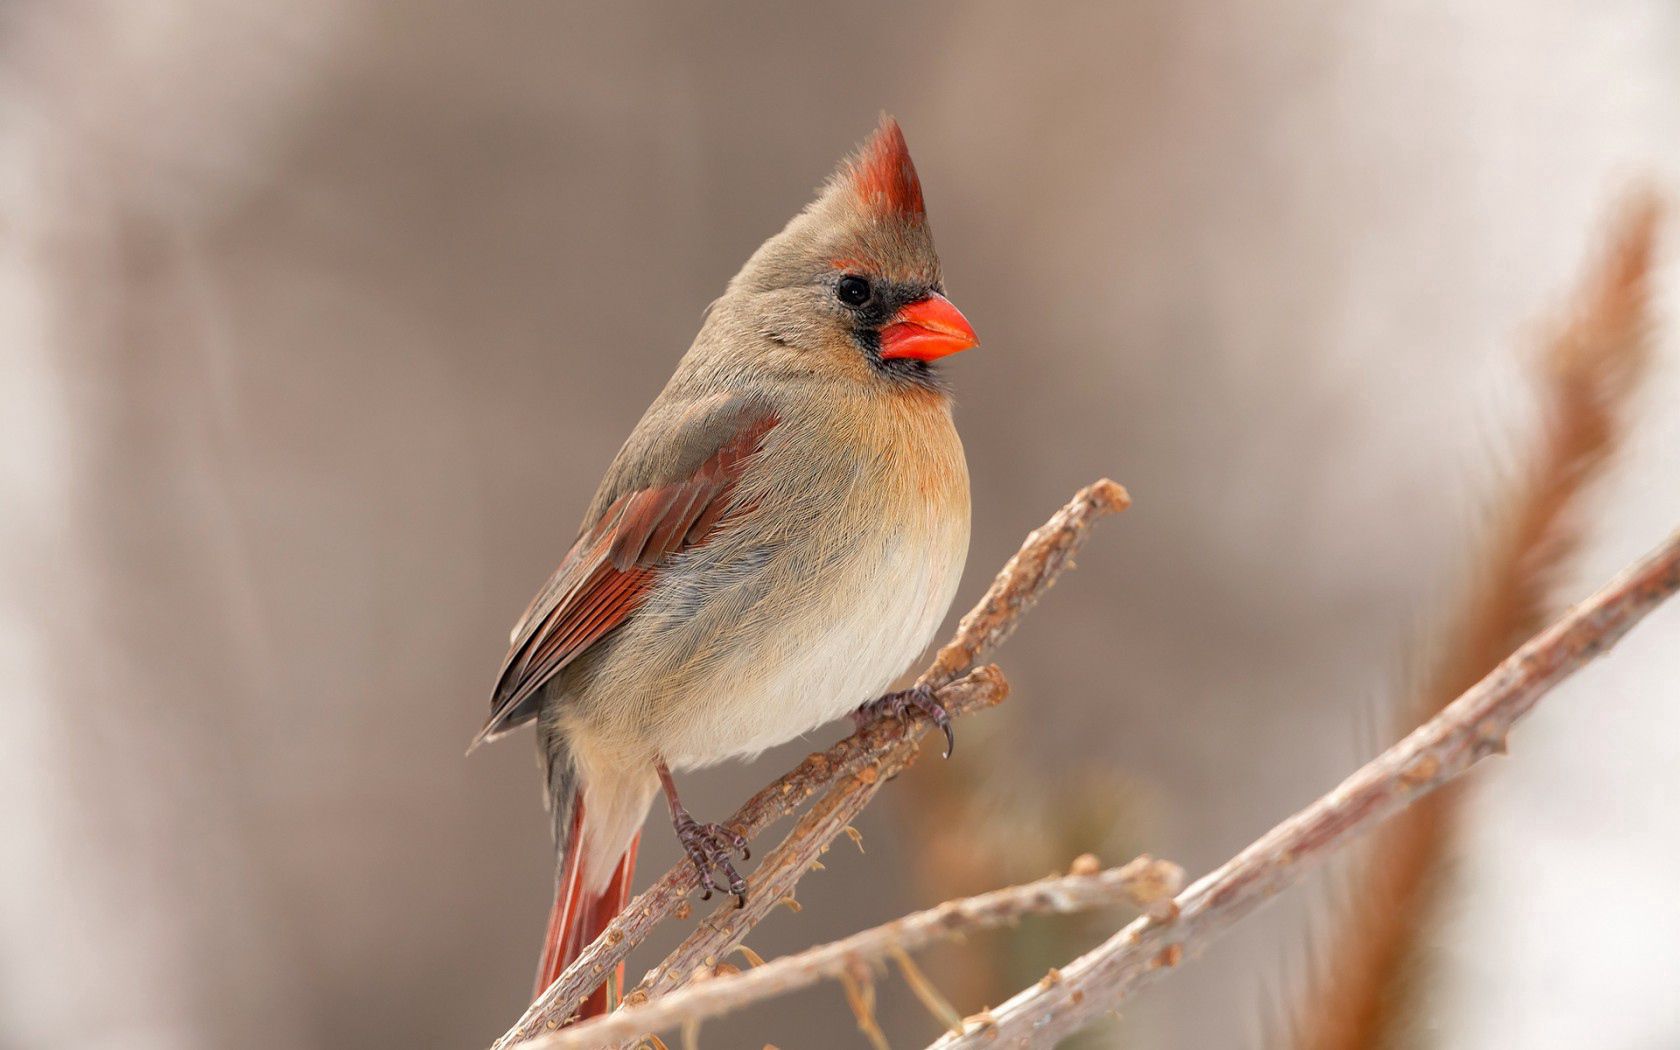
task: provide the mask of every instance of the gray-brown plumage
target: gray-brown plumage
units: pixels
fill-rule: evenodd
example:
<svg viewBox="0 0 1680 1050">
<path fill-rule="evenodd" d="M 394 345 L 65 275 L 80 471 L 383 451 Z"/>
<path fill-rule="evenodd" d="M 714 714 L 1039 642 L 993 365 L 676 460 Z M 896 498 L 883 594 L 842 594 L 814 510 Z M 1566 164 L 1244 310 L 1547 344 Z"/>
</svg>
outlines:
<svg viewBox="0 0 1680 1050">
<path fill-rule="evenodd" d="M 481 740 L 536 720 L 561 863 L 560 888 L 541 985 L 621 906 L 638 831 L 664 769 L 690 769 L 753 754 L 818 727 L 879 695 L 930 642 L 958 586 L 969 535 L 968 478 L 947 395 L 929 362 L 976 342 L 963 316 L 945 299 L 919 186 L 897 125 L 885 118 L 879 131 L 827 184 L 816 201 L 757 251 L 710 309 L 694 343 L 608 469 L 572 548 L 516 627 Z M 671 804 L 686 846 L 709 880 L 715 865 L 729 873 L 726 838 L 688 819 L 672 789 Z"/>
</svg>

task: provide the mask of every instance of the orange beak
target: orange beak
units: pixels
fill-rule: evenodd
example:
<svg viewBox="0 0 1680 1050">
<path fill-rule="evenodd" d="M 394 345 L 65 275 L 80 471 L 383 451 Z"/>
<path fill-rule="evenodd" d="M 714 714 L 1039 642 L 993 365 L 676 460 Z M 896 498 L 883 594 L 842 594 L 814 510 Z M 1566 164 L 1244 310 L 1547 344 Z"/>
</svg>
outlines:
<svg viewBox="0 0 1680 1050">
<path fill-rule="evenodd" d="M 910 358 L 929 361 L 978 346 L 977 336 L 966 318 L 948 299 L 937 293 L 930 293 L 927 298 L 905 305 L 880 332 L 881 355 L 883 359 Z"/>
</svg>

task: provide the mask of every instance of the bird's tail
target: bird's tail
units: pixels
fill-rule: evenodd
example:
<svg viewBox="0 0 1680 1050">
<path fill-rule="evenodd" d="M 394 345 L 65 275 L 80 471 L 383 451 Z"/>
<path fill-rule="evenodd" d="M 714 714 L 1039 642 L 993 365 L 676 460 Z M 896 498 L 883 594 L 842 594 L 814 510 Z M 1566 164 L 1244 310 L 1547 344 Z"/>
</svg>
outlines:
<svg viewBox="0 0 1680 1050">
<path fill-rule="evenodd" d="M 629 902 L 639 842 L 639 831 L 631 840 L 603 890 L 591 891 L 583 882 L 583 849 L 586 815 L 581 792 L 573 792 L 570 827 L 559 872 L 558 882 L 533 994 L 540 995 L 603 932 L 609 923 Z M 590 995 L 579 1016 L 587 1018 L 608 1012 L 608 986 L 604 984 Z M 623 967 L 622 962 L 609 978 L 615 1000 L 622 996 Z"/>
<path fill-rule="evenodd" d="M 591 807 L 585 808 L 585 779 L 564 735 L 544 727 L 538 738 L 546 770 L 548 800 L 558 855 L 556 890 L 536 979 L 535 995 L 541 995 L 600 934 L 629 901 L 640 835 L 640 825 L 652 792 L 636 778 L 614 776 L 604 771 L 588 779 Z M 592 990 L 580 1013 L 584 1018 L 608 1012 L 608 988 L 605 984 Z M 621 964 L 606 978 L 615 997 L 622 993 L 623 968 Z"/>
</svg>

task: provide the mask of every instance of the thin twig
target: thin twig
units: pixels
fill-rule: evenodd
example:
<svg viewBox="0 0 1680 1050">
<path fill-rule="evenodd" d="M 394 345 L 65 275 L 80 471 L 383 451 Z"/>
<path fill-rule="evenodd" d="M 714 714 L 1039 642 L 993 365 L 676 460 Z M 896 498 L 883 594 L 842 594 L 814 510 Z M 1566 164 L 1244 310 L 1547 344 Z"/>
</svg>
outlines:
<svg viewBox="0 0 1680 1050">
<path fill-rule="evenodd" d="M 918 681 L 935 689 L 938 701 L 953 717 L 1001 701 L 1007 687 L 994 667 L 963 675 L 980 655 L 1009 635 L 1018 616 L 1049 588 L 1096 519 L 1129 507 L 1130 498 L 1119 484 L 1105 478 L 1086 487 L 1030 536 L 993 582 L 979 604 L 961 620 L 955 636 Z M 664 919 L 673 915 L 686 918 L 698 881 L 692 865 L 681 861 L 630 904 L 492 1048 L 501 1050 L 561 1025 L 596 986 Z M 816 755 L 751 797 L 727 823 L 731 829 L 752 837 L 823 790 L 906 764 L 929 721 L 919 716 L 911 722 L 878 721 Z M 785 852 L 790 842 L 827 842 L 849 823 L 869 797 L 844 793 L 844 803 L 829 796 L 828 814 L 845 816 L 831 832 L 827 821 L 802 822 L 752 878 L 748 907 L 757 917 L 784 897 L 809 865 L 787 866 Z M 765 888 L 767 867 L 782 862 L 784 890 L 771 896 Z M 720 959 L 752 924 L 732 924 L 733 940 L 703 953 Z"/>
<path fill-rule="evenodd" d="M 875 989 L 872 975 L 865 967 L 857 966 L 845 970 L 840 976 L 848 1003 L 854 1014 L 859 1030 L 870 1042 L 873 1050 L 891 1050 L 875 1016 Z"/>
<path fill-rule="evenodd" d="M 899 967 L 904 981 L 921 1002 L 925 1009 L 950 1031 L 959 1033 L 963 1027 L 962 1017 L 950 1002 L 921 970 L 902 946 L 895 945 L 890 949 L 890 954 Z"/>
<path fill-rule="evenodd" d="M 1100 873 L 1057 876 L 944 903 L 830 943 L 772 961 L 754 969 L 693 983 L 664 997 L 577 1024 L 527 1044 L 528 1050 L 582 1050 L 664 1030 L 692 1020 L 704 1020 L 815 984 L 824 978 L 845 980 L 890 957 L 909 958 L 904 953 L 970 932 L 1009 924 L 1026 915 L 1074 913 L 1125 904 L 1142 909 L 1171 898 L 1182 887 L 1183 873 L 1177 865 L 1145 856 Z"/>
<path fill-rule="evenodd" d="M 1680 537 L 1677 533 L 1547 630 L 1534 637 L 1436 716 L 1303 810 L 1277 826 L 1177 897 L 1178 921 L 1159 924 L 1140 918 L 1060 971 L 1060 980 L 1027 988 L 956 1036 L 946 1036 L 933 1045 L 938 1050 L 980 1047 L 1050 1046 L 1115 1008 L 1127 994 L 1175 967 L 1190 952 L 1198 952 L 1228 927 L 1299 879 L 1307 867 L 1429 792 L 1454 779 L 1487 755 L 1504 752 L 1509 729 L 1552 687 L 1611 646 L 1640 619 L 1680 589 Z"/>
</svg>

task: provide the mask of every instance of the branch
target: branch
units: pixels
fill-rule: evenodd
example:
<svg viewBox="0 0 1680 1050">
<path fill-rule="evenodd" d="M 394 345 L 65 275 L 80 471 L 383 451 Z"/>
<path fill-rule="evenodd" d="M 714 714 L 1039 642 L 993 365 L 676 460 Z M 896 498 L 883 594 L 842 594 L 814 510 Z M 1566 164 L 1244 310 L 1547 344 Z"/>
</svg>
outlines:
<svg viewBox="0 0 1680 1050">
<path fill-rule="evenodd" d="M 1169 901 L 1182 885 L 1183 871 L 1176 865 L 1145 856 L 1106 871 L 1055 876 L 941 904 L 828 944 L 777 959 L 750 970 L 696 981 L 668 995 L 572 1026 L 528 1044 L 528 1050 L 583 1050 L 718 1016 L 756 1002 L 808 987 L 823 979 L 843 979 L 867 973 L 870 966 L 891 957 L 972 932 L 1009 924 L 1027 915 L 1072 913 L 1120 905 L 1144 908 Z"/>
<path fill-rule="evenodd" d="M 1507 731 L 1552 687 L 1611 646 L 1638 621 L 1680 588 L 1680 536 L 1680 531 L 1550 628 L 1530 640 L 1439 714 L 1345 780 L 1340 786 L 1276 827 L 1175 898 L 1180 918 L 1164 925 L 1138 919 L 1060 971 L 1059 979 L 1026 988 L 996 1010 L 971 1018 L 963 1033 L 940 1038 L 934 1050 L 978 1047 L 1049 1046 L 1115 1008 L 1127 994 L 1175 967 L 1187 952 L 1198 952 L 1228 927 L 1296 881 L 1310 864 L 1459 775 L 1488 755 L 1505 751 Z"/>
<path fill-rule="evenodd" d="M 931 724 L 920 715 L 912 722 L 878 721 L 816 755 L 751 797 L 727 824 L 749 838 L 826 788 L 827 794 L 750 878 L 748 908 L 722 912 L 700 928 L 728 926 L 727 943 L 708 953 L 721 955 L 788 893 L 816 856 L 797 864 L 789 853 L 814 847 L 818 850 L 842 832 L 886 777 L 912 760 L 917 741 Z M 938 701 L 953 717 L 1001 701 L 1008 688 L 996 668 L 981 668 L 963 677 L 973 662 L 1012 633 L 1016 618 L 1050 587 L 1097 517 L 1123 510 L 1131 503 L 1123 487 L 1105 478 L 1085 488 L 1028 537 L 993 582 L 979 604 L 961 620 L 953 641 L 944 647 L 917 682 L 935 688 Z M 693 866 L 682 860 L 635 899 L 492 1047 L 502 1050 L 546 1030 L 555 1030 L 657 924 L 669 916 L 689 917 L 688 897 L 699 885 Z M 746 922 L 730 921 L 749 913 L 757 916 Z M 694 950 L 689 940 L 677 951 Z M 679 983 L 686 970 L 669 983 Z"/>
</svg>

